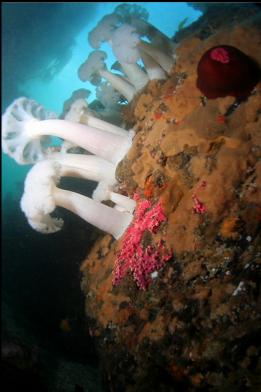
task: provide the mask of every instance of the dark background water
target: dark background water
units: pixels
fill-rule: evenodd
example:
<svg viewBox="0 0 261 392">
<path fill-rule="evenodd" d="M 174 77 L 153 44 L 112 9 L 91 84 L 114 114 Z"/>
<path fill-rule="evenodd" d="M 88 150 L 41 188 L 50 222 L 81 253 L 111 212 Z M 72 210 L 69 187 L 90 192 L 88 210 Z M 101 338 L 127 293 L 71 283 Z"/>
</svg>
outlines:
<svg viewBox="0 0 261 392">
<path fill-rule="evenodd" d="M 79 266 L 94 239 L 93 228 L 85 222 L 65 211 L 56 211 L 65 219 L 64 229 L 53 236 L 43 236 L 30 228 L 20 208 L 19 202 L 23 191 L 23 179 L 30 166 L 21 167 L 8 158 L 3 178 L 2 210 L 2 346 L 5 350 L 3 355 L 1 387 L 8 391 L 15 390 L 18 382 L 20 387 L 51 390 L 55 389 L 58 383 L 55 379 L 61 363 L 73 363 L 86 369 L 81 379 L 94 378 L 99 386 L 101 377 L 98 371 L 98 359 L 92 340 L 88 338 L 88 325 L 84 311 L 84 300 L 80 288 L 80 277 Z M 27 94 L 21 87 L 23 83 L 38 79 L 45 83 L 51 82 L 71 58 L 76 36 L 94 16 L 97 10 L 97 4 L 75 3 L 3 3 L 2 11 L 2 111 L 16 98 Z M 62 187 L 80 192 L 89 196 L 95 184 L 65 179 Z M 71 365 L 71 381 L 67 383 L 68 387 L 76 385 L 73 374 L 76 368 Z M 63 319 L 68 320 L 69 330 L 63 330 L 60 323 Z M 82 381 L 78 380 L 80 386 Z"/>
</svg>

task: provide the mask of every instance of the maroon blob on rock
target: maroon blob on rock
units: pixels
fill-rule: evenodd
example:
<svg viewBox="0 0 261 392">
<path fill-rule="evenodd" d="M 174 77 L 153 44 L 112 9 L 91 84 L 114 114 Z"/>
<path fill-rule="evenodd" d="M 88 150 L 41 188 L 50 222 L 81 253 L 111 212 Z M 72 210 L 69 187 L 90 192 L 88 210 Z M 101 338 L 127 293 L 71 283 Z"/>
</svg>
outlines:
<svg viewBox="0 0 261 392">
<path fill-rule="evenodd" d="M 257 63 L 237 48 L 227 45 L 222 45 L 213 47 L 204 53 L 199 62 L 197 70 L 198 75 L 197 82 L 197 86 L 202 93 L 209 99 L 214 99 L 219 97 L 232 96 L 238 99 L 246 99 L 260 79 L 260 69 Z"/>
</svg>

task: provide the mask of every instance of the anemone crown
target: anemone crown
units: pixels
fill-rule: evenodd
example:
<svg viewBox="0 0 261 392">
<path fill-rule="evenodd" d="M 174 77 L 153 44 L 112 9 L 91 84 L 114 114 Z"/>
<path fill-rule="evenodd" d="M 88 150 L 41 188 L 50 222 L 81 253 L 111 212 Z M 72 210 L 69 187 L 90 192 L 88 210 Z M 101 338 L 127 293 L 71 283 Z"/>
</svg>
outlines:
<svg viewBox="0 0 261 392">
<path fill-rule="evenodd" d="M 198 76 L 197 81 L 197 86 L 199 89 L 207 98 L 212 99 L 228 96 L 232 96 L 238 99 L 246 99 L 260 79 L 261 74 L 259 65 L 252 59 L 240 50 L 232 46 L 226 45 L 220 45 L 211 48 L 203 54 L 198 64 L 197 71 Z"/>
</svg>

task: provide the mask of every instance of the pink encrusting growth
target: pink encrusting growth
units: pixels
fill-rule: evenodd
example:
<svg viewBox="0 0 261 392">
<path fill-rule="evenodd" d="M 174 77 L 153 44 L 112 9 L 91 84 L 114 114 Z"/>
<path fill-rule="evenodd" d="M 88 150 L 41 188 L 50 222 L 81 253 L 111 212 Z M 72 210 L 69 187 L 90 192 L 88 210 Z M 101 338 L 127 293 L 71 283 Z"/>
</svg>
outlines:
<svg viewBox="0 0 261 392">
<path fill-rule="evenodd" d="M 123 245 L 115 263 L 113 281 L 113 285 L 118 285 L 124 276 L 130 271 L 131 271 L 136 282 L 139 288 L 146 290 L 151 280 L 151 273 L 160 270 L 168 260 L 172 257 L 173 253 L 167 250 L 162 239 L 156 246 L 151 245 L 143 246 L 142 242 L 144 233 L 149 232 L 155 234 L 158 230 L 162 222 L 167 221 L 160 201 L 153 206 L 150 200 L 142 199 L 136 194 L 134 198 L 138 204 L 135 212 L 133 221 L 125 233 L 123 239 Z"/>
<path fill-rule="evenodd" d="M 205 205 L 199 199 L 195 193 L 192 194 L 192 199 L 194 203 L 193 209 L 194 213 L 200 214 L 204 214 L 207 210 Z M 196 187 L 196 192 L 200 192 L 206 188 L 207 184 L 208 183 L 204 180 L 203 180 L 199 182 L 199 183 Z"/>
<path fill-rule="evenodd" d="M 206 212 L 206 208 L 205 206 L 198 198 L 194 193 L 192 196 L 192 197 L 194 204 L 193 209 L 195 213 L 202 214 Z"/>
</svg>

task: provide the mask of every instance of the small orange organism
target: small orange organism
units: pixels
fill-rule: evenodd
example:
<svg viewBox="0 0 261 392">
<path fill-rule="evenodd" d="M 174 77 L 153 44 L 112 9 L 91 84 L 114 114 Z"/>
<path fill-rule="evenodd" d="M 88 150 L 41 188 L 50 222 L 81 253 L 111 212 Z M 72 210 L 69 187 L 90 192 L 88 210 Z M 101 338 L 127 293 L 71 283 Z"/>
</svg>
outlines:
<svg viewBox="0 0 261 392">
<path fill-rule="evenodd" d="M 155 186 L 154 184 L 152 175 L 151 174 L 146 178 L 145 183 L 145 187 L 143 192 L 145 197 L 147 198 L 151 198 L 153 195 L 154 190 Z"/>
<path fill-rule="evenodd" d="M 154 114 L 154 118 L 155 120 L 159 120 L 163 115 L 163 113 L 158 111 L 155 111 Z"/>
<path fill-rule="evenodd" d="M 220 228 L 220 233 L 223 238 L 228 239 L 234 239 L 234 240 L 238 238 L 240 234 L 239 231 L 239 225 L 240 221 L 239 217 L 229 217 L 224 220 Z"/>
<path fill-rule="evenodd" d="M 70 324 L 69 319 L 62 319 L 59 326 L 62 331 L 65 332 L 70 332 L 71 330 L 71 328 Z"/>
<path fill-rule="evenodd" d="M 143 192 L 144 196 L 149 199 L 156 195 L 159 190 L 161 191 L 161 193 L 168 187 L 168 183 L 163 181 L 163 182 L 156 178 L 151 174 L 146 178 L 145 182 L 145 186 Z"/>
<path fill-rule="evenodd" d="M 216 119 L 217 123 L 221 124 L 225 124 L 226 122 L 226 117 L 223 115 L 218 115 Z"/>
</svg>

